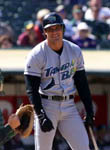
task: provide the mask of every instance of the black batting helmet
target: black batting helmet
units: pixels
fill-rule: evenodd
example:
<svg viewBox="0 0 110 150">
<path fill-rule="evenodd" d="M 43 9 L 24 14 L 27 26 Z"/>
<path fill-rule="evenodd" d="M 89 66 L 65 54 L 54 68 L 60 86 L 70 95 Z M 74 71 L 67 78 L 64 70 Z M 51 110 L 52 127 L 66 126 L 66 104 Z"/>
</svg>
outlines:
<svg viewBox="0 0 110 150">
<path fill-rule="evenodd" d="M 65 29 L 65 26 L 63 20 L 57 13 L 53 12 L 51 13 L 50 13 L 44 17 L 43 22 L 43 28 L 45 29 L 52 26 L 57 25 L 62 25 Z"/>
</svg>

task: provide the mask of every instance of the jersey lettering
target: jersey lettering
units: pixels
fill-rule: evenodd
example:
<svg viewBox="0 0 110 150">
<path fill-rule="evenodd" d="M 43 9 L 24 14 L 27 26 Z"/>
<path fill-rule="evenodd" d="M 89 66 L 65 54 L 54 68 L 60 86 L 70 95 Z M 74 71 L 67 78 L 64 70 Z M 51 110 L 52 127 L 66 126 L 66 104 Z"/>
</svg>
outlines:
<svg viewBox="0 0 110 150">
<path fill-rule="evenodd" d="M 62 80 L 64 80 L 70 77 L 69 71 L 66 71 L 62 73 Z"/>
<path fill-rule="evenodd" d="M 66 70 L 68 67 L 69 69 L 70 63 L 65 63 L 67 64 L 63 64 L 60 69 L 61 70 Z"/>
<path fill-rule="evenodd" d="M 51 76 L 61 71 L 62 76 L 61 79 L 64 80 L 68 78 L 70 78 L 71 75 L 75 72 L 74 61 L 73 59 L 70 64 L 69 62 L 65 64 L 64 64 L 60 67 L 59 68 L 57 67 L 52 68 L 54 67 L 47 68 L 45 71 L 46 71 L 46 77 Z"/>
</svg>

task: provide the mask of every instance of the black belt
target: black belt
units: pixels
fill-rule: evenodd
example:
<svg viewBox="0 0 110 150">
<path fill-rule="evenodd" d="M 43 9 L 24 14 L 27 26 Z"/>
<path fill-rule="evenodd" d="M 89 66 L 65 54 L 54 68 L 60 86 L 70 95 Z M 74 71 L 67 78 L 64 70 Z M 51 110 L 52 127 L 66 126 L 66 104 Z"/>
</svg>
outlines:
<svg viewBox="0 0 110 150">
<path fill-rule="evenodd" d="M 71 99 L 75 98 L 74 97 L 74 95 L 62 96 L 53 96 L 41 95 L 42 98 L 56 101 L 63 101 Z"/>
</svg>

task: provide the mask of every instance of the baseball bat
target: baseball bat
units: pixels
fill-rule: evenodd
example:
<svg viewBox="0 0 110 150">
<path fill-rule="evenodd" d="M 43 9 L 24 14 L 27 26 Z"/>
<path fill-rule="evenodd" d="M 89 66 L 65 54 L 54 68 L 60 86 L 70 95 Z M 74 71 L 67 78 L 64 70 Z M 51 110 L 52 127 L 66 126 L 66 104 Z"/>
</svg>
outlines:
<svg viewBox="0 0 110 150">
<path fill-rule="evenodd" d="M 93 150 L 99 150 L 98 145 L 97 145 L 95 137 L 92 129 L 90 125 L 88 128 L 89 128 L 89 131 L 92 142 L 95 149 Z"/>
</svg>

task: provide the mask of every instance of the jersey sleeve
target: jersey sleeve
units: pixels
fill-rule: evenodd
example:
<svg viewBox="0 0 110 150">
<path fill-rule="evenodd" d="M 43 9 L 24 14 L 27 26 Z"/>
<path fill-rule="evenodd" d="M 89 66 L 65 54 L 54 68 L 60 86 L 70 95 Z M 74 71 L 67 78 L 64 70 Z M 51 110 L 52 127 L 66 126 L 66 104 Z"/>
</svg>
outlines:
<svg viewBox="0 0 110 150">
<path fill-rule="evenodd" d="M 41 71 L 42 73 L 41 69 L 43 64 L 44 63 L 40 61 L 42 61 L 42 57 L 40 53 L 37 53 L 32 51 L 32 52 L 28 54 L 25 65 L 24 74 L 27 75 L 37 76 L 40 77 L 41 75 Z"/>
<path fill-rule="evenodd" d="M 3 145 L 4 144 L 9 140 L 16 135 L 15 133 L 12 129 L 8 124 L 6 125 L 4 125 L 4 121 L 1 110 L 0 111 L 0 145 Z"/>
<path fill-rule="evenodd" d="M 76 71 L 84 70 L 84 61 L 81 49 L 79 47 L 78 49 L 77 58 L 77 62 Z"/>
</svg>

